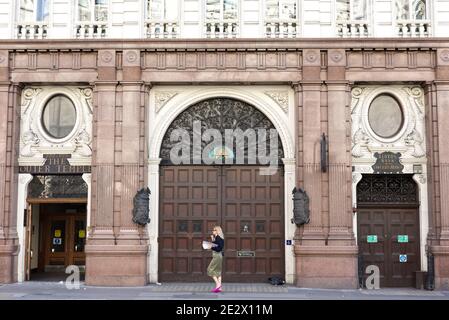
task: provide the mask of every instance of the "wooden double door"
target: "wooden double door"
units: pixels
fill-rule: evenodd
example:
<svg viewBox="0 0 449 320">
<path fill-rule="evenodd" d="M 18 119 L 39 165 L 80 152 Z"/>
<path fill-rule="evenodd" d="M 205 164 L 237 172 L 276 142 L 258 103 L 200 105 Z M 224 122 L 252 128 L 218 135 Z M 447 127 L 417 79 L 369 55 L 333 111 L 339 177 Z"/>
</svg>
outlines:
<svg viewBox="0 0 449 320">
<path fill-rule="evenodd" d="M 275 275 L 283 277 L 285 272 L 284 263 L 284 185 L 282 168 L 272 175 L 264 175 L 262 166 L 202 166 L 161 166 L 160 189 L 159 250 L 159 280 L 164 281 L 210 281 L 207 275 L 207 267 L 211 259 L 211 250 L 202 250 L 202 240 L 209 240 L 214 225 L 222 226 L 225 237 L 225 250 L 223 264 L 223 278 L 228 282 L 266 282 L 268 277 Z"/>
<path fill-rule="evenodd" d="M 86 204 L 80 205 L 49 204 L 40 206 L 40 226 L 39 263 L 38 270 L 41 272 L 57 272 L 64 271 L 67 266 L 72 265 L 85 266 L 85 255 L 84 248 L 87 234 L 86 227 Z"/>
<path fill-rule="evenodd" d="M 411 287 L 415 285 L 415 271 L 420 271 L 420 256 L 419 215 L 417 207 L 366 206 L 358 209 L 357 217 L 358 225 L 358 242 L 359 252 L 361 256 L 363 272 L 365 272 L 367 266 L 372 265 L 378 266 L 380 270 L 380 287 Z"/>
</svg>

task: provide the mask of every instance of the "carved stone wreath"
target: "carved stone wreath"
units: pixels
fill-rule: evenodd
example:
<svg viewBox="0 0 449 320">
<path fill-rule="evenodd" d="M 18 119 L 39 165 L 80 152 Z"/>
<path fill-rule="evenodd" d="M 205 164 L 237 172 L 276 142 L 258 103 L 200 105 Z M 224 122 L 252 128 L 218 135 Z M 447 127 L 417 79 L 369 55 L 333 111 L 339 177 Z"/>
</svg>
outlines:
<svg viewBox="0 0 449 320">
<path fill-rule="evenodd" d="M 246 103 L 239 100 L 228 98 L 213 98 L 196 103 L 184 111 L 172 122 L 163 139 L 160 154 L 162 160 L 162 164 L 171 164 L 170 155 L 171 150 L 179 141 L 170 142 L 170 137 L 173 131 L 177 129 L 183 129 L 187 131 L 190 137 L 190 141 L 193 141 L 193 125 L 194 121 L 201 121 L 201 132 L 207 129 L 215 129 L 220 132 L 224 143 L 225 129 L 240 129 L 244 132 L 248 129 L 254 129 L 257 135 L 258 129 L 266 129 L 265 143 L 266 147 L 267 155 L 270 151 L 270 129 L 275 129 L 274 125 L 264 114 L 254 107 Z M 281 159 L 284 155 L 282 144 L 277 134 L 277 147 L 278 163 L 281 163 Z M 245 140 L 244 149 L 244 155 L 245 163 L 248 163 L 248 149 L 252 146 Z M 201 140 L 201 150 L 203 150 L 209 142 Z M 237 150 L 235 149 L 237 144 L 234 140 L 232 153 L 235 155 Z M 191 146 L 190 147 L 191 164 L 193 152 Z M 256 148 L 260 145 L 261 141 L 257 141 Z M 235 163 L 235 158 L 232 162 Z"/>
</svg>

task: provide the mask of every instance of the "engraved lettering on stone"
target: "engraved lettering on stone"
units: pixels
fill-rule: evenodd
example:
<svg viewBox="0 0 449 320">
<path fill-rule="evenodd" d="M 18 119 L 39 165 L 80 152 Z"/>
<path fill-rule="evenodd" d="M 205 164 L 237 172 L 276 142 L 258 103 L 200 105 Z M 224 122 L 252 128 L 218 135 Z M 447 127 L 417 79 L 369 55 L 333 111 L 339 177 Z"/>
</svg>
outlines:
<svg viewBox="0 0 449 320">
<path fill-rule="evenodd" d="M 288 111 L 288 92 L 284 91 L 269 91 L 264 93 L 268 96 L 280 106 L 285 113 L 289 112 Z"/>
<path fill-rule="evenodd" d="M 155 93 L 155 108 L 157 114 L 165 104 L 178 94 L 178 92 L 162 91 L 160 91 Z"/>
</svg>

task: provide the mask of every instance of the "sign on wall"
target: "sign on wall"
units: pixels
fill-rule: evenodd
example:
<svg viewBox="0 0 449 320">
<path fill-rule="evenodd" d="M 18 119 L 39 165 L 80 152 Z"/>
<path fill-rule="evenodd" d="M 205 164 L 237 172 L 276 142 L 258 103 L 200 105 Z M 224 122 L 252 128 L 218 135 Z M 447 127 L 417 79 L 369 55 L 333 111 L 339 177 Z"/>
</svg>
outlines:
<svg viewBox="0 0 449 320">
<path fill-rule="evenodd" d="M 70 174 L 91 173 L 91 166 L 71 166 L 68 160 L 71 156 L 70 154 L 49 154 L 43 156 L 46 160 L 44 166 L 19 166 L 19 173 L 44 174 L 50 175 L 53 174 Z"/>
<path fill-rule="evenodd" d="M 403 172 L 404 166 L 400 162 L 401 153 L 385 152 L 380 153 L 376 152 L 374 155 L 375 158 L 377 158 L 376 163 L 372 167 L 374 171 L 374 174 L 399 174 Z"/>
</svg>

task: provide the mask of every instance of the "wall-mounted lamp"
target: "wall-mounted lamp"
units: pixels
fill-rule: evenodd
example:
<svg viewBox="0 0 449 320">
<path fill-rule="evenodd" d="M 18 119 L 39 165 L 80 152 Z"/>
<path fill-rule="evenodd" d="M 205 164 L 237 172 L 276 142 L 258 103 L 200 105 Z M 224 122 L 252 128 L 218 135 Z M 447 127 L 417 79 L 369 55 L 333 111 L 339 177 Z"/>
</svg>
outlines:
<svg viewBox="0 0 449 320">
<path fill-rule="evenodd" d="M 321 139 L 320 142 L 320 147 L 321 165 L 321 172 L 327 172 L 327 168 L 328 162 L 327 156 L 328 144 L 327 139 L 325 133 L 322 133 Z"/>
</svg>

